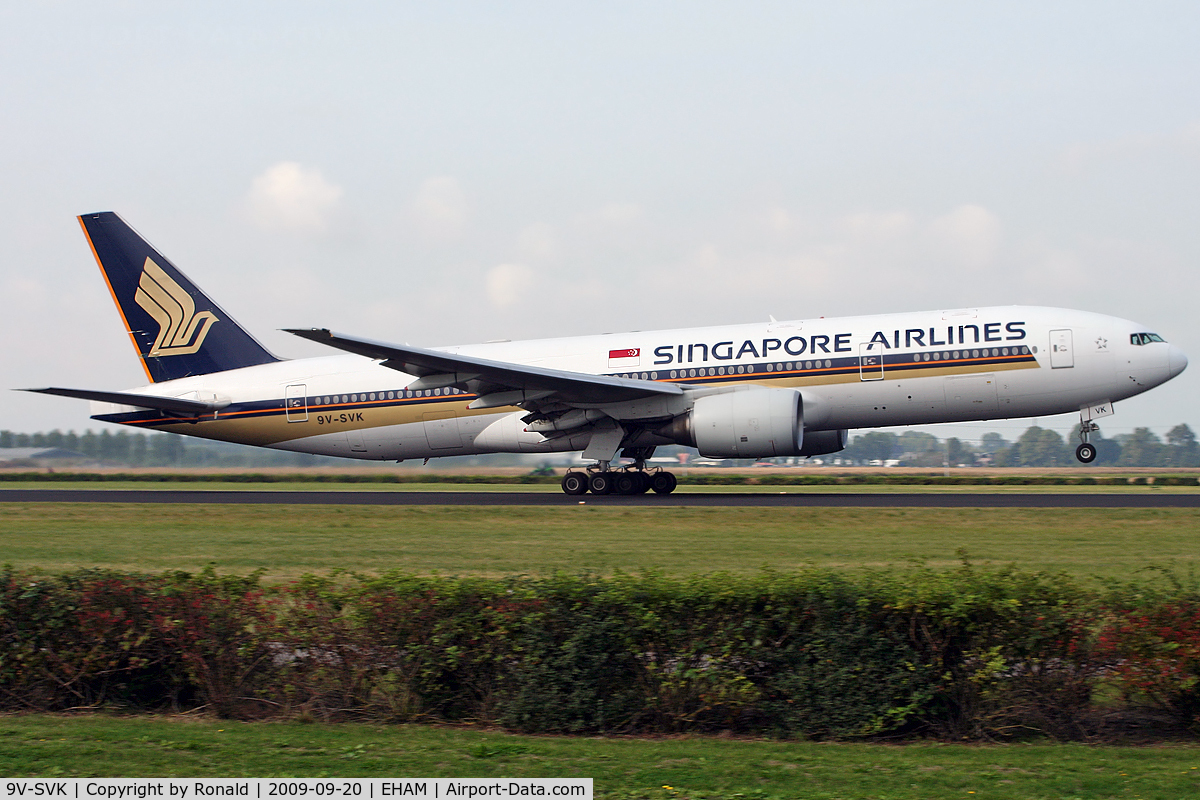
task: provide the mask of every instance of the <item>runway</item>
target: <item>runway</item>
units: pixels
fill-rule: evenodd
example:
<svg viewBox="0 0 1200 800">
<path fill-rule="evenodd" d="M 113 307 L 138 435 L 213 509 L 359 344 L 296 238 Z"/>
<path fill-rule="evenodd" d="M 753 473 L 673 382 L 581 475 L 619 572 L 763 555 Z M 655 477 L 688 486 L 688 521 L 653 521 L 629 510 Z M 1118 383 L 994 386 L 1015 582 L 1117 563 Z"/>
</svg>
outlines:
<svg viewBox="0 0 1200 800">
<path fill-rule="evenodd" d="M 604 496 L 586 495 L 575 497 L 556 493 L 504 492 L 257 491 L 39 489 L 0 489 L 0 503 L 41 503 L 240 504 L 284 505 L 417 505 L 565 507 L 583 505 L 603 507 L 743 507 L 988 508 L 1200 508 L 1200 494 L 1004 493 L 719 493 L 677 493 L 669 495 Z"/>
</svg>

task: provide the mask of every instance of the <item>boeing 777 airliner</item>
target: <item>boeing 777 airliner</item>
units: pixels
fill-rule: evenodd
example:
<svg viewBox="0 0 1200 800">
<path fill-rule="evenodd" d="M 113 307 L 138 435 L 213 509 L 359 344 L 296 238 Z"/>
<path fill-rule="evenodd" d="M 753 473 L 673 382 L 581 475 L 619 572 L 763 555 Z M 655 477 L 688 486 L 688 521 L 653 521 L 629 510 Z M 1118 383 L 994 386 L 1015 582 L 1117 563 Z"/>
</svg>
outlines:
<svg viewBox="0 0 1200 800">
<path fill-rule="evenodd" d="M 113 212 L 82 215 L 80 221 L 147 375 L 148 384 L 121 392 L 52 388 L 31 390 L 93 401 L 93 418 L 137 427 L 305 453 L 375 460 L 398 460 L 501 452 L 530 453 L 581 451 L 591 467 L 566 474 L 561 485 L 566 494 L 672 492 L 677 482 L 670 472 L 646 468 L 646 461 L 659 445 L 682 444 L 719 459 L 826 455 L 844 448 L 848 429 L 1080 413 L 1079 461 L 1090 462 L 1097 454 L 1088 436 L 1117 401 L 1140 394 L 1183 372 L 1186 355 L 1147 327 L 1124 319 L 1057 308 L 1014 306 L 779 322 L 482 344 L 428 349 L 373 341 L 320 329 L 294 329 L 291 333 L 346 352 L 326 357 L 286 360 L 275 357 Z"/>
</svg>

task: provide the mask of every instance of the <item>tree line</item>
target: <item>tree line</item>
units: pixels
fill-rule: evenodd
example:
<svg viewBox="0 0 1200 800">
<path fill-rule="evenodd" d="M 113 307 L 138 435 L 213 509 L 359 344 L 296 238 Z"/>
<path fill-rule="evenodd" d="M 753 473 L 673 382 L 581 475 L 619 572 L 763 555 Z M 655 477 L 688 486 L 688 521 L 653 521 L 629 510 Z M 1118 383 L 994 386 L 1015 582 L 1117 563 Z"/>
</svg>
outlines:
<svg viewBox="0 0 1200 800">
<path fill-rule="evenodd" d="M 313 466 L 323 463 L 343 463 L 342 459 L 326 459 L 306 454 L 282 452 L 242 445 L 191 438 L 169 433 L 151 433 L 104 430 L 98 433 L 89 429 L 82 434 L 57 430 L 29 434 L 0 429 L 0 448 L 60 448 L 82 454 L 89 459 L 112 465 L 139 467 Z"/>
<path fill-rule="evenodd" d="M 61 448 L 107 464 L 136 467 L 314 466 L 348 464 L 345 459 L 328 458 L 160 433 L 89 431 L 79 434 L 75 432 L 21 433 L 0 429 L 0 448 Z M 1011 443 L 997 433 L 986 433 L 977 444 L 954 437 L 941 440 L 928 433 L 873 431 L 853 437 L 845 451 L 823 458 L 860 465 L 895 465 L 939 468 L 945 466 L 1046 467 L 1078 466 L 1073 453 L 1078 440 L 1078 425 L 1066 440 L 1054 430 L 1033 426 Z M 1200 444 L 1189 426 L 1181 423 L 1168 431 L 1164 440 L 1147 428 L 1135 428 L 1133 432 L 1106 438 L 1098 431 L 1091 438 L 1097 449 L 1096 466 L 1140 467 L 1200 467 Z"/>
<path fill-rule="evenodd" d="M 1077 424 L 1067 440 L 1054 430 L 1031 425 L 1016 441 L 1010 442 L 997 433 L 986 433 L 977 444 L 953 437 L 940 440 L 928 433 L 909 431 L 899 434 L 881 431 L 873 431 L 853 438 L 848 447 L 837 455 L 858 464 L 881 464 L 892 461 L 904 466 L 940 467 L 945 466 L 1046 467 L 1079 466 L 1074 455 L 1079 429 Z M 1140 427 L 1129 433 L 1106 438 L 1099 432 L 1092 433 L 1091 441 L 1097 448 L 1096 466 L 1142 467 L 1200 467 L 1200 445 L 1189 425 L 1181 424 L 1169 429 L 1164 440 L 1148 428 Z"/>
</svg>

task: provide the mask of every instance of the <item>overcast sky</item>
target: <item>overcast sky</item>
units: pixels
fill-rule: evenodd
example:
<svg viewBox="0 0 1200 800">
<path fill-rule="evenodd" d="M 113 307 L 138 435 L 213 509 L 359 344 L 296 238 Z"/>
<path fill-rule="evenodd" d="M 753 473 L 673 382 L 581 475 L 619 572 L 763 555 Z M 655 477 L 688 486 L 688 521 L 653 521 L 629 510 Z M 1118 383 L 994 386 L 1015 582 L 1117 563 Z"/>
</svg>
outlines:
<svg viewBox="0 0 1200 800">
<path fill-rule="evenodd" d="M 281 3 L 43 2 L 0 5 L 0 369 L 5 385 L 126 389 L 145 380 L 74 216 L 116 210 L 278 355 L 296 357 L 327 352 L 276 329 L 319 325 L 373 338 L 427 345 L 752 321 L 1018 303 L 1080 308 L 1134 319 L 1179 345 L 1199 363 L 1172 383 L 1118 406 L 1105 435 L 1147 425 L 1160 434 L 1181 421 L 1200 431 L 1200 338 L 1195 311 L 1200 292 L 1200 3 L 967 3 Z M 0 427 L 20 431 L 97 428 L 85 402 L 0 391 Z M 971 439 L 988 429 L 1018 435 L 1026 421 L 945 428 Z"/>
</svg>

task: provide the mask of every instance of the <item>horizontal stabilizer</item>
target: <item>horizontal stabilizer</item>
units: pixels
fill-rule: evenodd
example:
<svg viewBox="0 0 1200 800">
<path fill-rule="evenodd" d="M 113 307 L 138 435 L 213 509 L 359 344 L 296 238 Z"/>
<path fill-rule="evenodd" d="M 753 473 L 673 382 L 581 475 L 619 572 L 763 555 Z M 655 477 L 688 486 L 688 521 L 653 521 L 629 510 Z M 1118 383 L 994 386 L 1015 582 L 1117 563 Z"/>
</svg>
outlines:
<svg viewBox="0 0 1200 800">
<path fill-rule="evenodd" d="M 176 415 L 195 416 L 212 412 L 229 405 L 229 401 L 221 402 L 207 402 L 177 398 L 125 393 L 51 387 L 36 389 L 26 389 L 21 391 L 27 391 L 157 410 Z"/>
</svg>

